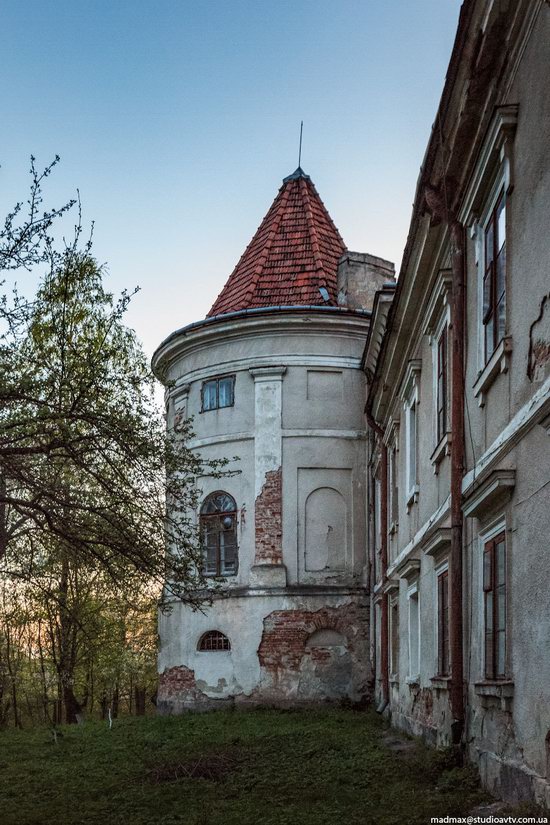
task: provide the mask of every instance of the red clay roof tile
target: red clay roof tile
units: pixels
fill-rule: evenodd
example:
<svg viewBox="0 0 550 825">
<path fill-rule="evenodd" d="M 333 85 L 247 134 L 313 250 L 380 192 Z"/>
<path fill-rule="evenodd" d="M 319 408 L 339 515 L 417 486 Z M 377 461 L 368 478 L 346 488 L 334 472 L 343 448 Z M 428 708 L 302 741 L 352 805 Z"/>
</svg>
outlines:
<svg viewBox="0 0 550 825">
<path fill-rule="evenodd" d="M 309 177 L 299 167 L 294 174 L 284 180 L 276 198 L 208 314 L 212 316 L 250 308 L 285 305 L 337 305 L 337 264 L 346 247 Z M 325 287 L 330 300 L 325 302 L 318 288 Z"/>
</svg>

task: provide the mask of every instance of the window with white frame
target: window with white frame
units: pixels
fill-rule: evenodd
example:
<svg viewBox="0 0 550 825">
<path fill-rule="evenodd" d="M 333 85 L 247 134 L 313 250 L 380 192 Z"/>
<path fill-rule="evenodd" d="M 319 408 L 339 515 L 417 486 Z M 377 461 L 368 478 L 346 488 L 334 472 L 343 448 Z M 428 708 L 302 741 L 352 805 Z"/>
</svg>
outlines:
<svg viewBox="0 0 550 825">
<path fill-rule="evenodd" d="M 390 522 L 390 532 L 393 532 L 397 528 L 399 512 L 398 507 L 399 489 L 398 480 L 398 465 L 397 444 L 395 440 L 388 450 L 389 464 L 389 482 L 388 486 Z"/>
<path fill-rule="evenodd" d="M 373 531 L 374 535 L 375 553 L 374 564 L 375 562 L 375 575 L 377 582 L 381 569 L 380 559 L 381 547 L 381 491 L 380 468 L 377 466 L 374 477 L 373 490 L 374 504 L 373 508 L 374 524 Z"/>
<path fill-rule="evenodd" d="M 450 300 L 452 285 L 452 276 L 449 268 L 442 268 L 438 273 L 427 307 L 423 331 L 429 338 L 432 355 L 433 436 L 434 450 L 430 459 L 437 466 L 447 451 L 450 426 L 450 341 L 451 313 Z"/>
<path fill-rule="evenodd" d="M 417 583 L 410 586 L 407 593 L 408 601 L 408 636 L 409 670 L 409 680 L 418 680 L 420 671 L 420 611 L 418 587 Z"/>
<path fill-rule="evenodd" d="M 449 427 L 449 388 L 448 355 L 449 324 L 447 315 L 445 315 L 436 333 L 434 343 L 435 412 L 436 436 L 436 444 L 440 443 L 443 438 L 447 435 Z"/>
<path fill-rule="evenodd" d="M 490 536 L 485 536 L 482 541 L 483 551 L 483 615 L 484 637 L 484 675 L 487 680 L 497 680 L 505 678 L 506 674 L 507 609 L 507 580 L 506 539 L 503 525 Z"/>
<path fill-rule="evenodd" d="M 483 353 L 485 363 L 489 360 L 505 335 L 506 329 L 506 196 L 504 179 L 501 175 L 494 188 L 493 197 L 489 204 L 483 224 L 483 234 L 481 262 L 482 294 L 483 298 L 481 319 L 482 323 Z"/>
<path fill-rule="evenodd" d="M 418 490 L 418 412 L 419 400 L 420 361 L 414 360 L 409 362 L 403 385 L 402 399 L 404 404 L 405 420 L 405 475 L 407 504 L 410 506 L 417 498 Z"/>
<path fill-rule="evenodd" d="M 399 675 L 399 598 L 397 594 L 390 603 L 390 671 L 393 678 L 398 679 Z"/>
<path fill-rule="evenodd" d="M 513 189 L 513 145 L 518 116 L 518 107 L 514 103 L 496 107 L 475 167 L 458 216 L 460 221 L 469 228 L 471 237 L 475 240 L 475 255 L 478 272 L 478 365 L 482 381 L 475 395 L 482 395 L 498 372 L 493 371 L 494 357 L 509 357 L 511 342 L 507 339 L 506 318 L 506 237 L 509 220 L 510 195 Z M 489 373 L 483 372 L 488 365 Z"/>
<path fill-rule="evenodd" d="M 436 570 L 437 606 L 437 668 L 436 672 L 438 676 L 445 677 L 449 675 L 450 671 L 449 615 L 449 575 L 448 562 L 446 562 Z"/>
</svg>

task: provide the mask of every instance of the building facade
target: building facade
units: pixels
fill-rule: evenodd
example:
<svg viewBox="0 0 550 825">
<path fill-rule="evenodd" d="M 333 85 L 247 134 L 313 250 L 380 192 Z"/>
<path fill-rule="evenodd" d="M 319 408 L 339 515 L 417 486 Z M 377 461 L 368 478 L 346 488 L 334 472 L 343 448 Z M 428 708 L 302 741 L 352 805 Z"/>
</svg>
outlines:
<svg viewBox="0 0 550 825">
<path fill-rule="evenodd" d="M 225 480 L 201 478 L 202 504 L 197 516 L 203 537 L 206 575 L 224 585 L 204 614 L 177 604 L 160 621 L 159 708 L 166 713 L 229 703 L 372 699 L 395 725 L 438 746 L 457 746 L 478 766 L 485 786 L 506 799 L 550 803 L 550 98 L 550 4 L 541 0 L 465 0 L 442 96 L 419 177 L 407 243 L 397 283 L 389 262 L 347 250 L 310 180 L 300 169 L 289 177 L 206 319 L 176 332 L 161 345 L 154 358 L 154 371 L 170 388 L 167 394 L 168 427 L 178 415 L 195 416 L 194 447 L 208 457 L 239 456 L 238 472 Z"/>
<path fill-rule="evenodd" d="M 504 798 L 550 804 L 550 287 L 550 6 L 539 1 L 497 2 L 465 1 L 445 86 L 418 183 L 409 236 L 397 287 L 383 289 L 377 296 L 363 363 L 368 382 L 369 462 L 369 528 L 373 580 L 371 628 L 377 704 L 390 715 L 392 723 L 437 745 L 463 744 L 488 788 Z"/>
<path fill-rule="evenodd" d="M 394 274 L 392 265 L 372 256 L 348 252 L 309 177 L 300 168 L 285 181 L 266 216 L 205 320 L 176 332 L 160 346 L 153 361 L 156 374 L 171 387 L 167 394 L 167 427 L 173 427 L 175 416 L 193 417 L 194 439 L 191 446 L 208 459 L 237 456 L 231 476 L 199 478 L 202 500 L 196 518 L 200 524 L 207 579 L 220 588 L 205 611 L 195 611 L 176 601 L 160 618 L 160 639 L 158 708 L 164 713 L 242 703 L 287 703 L 346 699 L 358 703 L 370 695 L 372 684 L 369 650 L 366 532 L 366 433 L 364 421 L 365 381 L 361 360 L 374 292 Z"/>
</svg>

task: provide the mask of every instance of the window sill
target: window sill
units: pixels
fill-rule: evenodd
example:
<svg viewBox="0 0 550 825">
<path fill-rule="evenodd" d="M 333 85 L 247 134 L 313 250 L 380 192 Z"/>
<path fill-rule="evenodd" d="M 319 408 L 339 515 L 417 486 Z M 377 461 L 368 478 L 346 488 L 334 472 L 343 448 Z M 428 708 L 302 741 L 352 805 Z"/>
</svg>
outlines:
<svg viewBox="0 0 550 825">
<path fill-rule="evenodd" d="M 421 676 L 417 675 L 415 676 L 411 676 L 406 678 L 406 683 L 411 689 L 420 687 L 420 677 Z"/>
<path fill-rule="evenodd" d="M 484 407 L 486 394 L 498 375 L 508 372 L 509 361 L 512 351 L 512 339 L 509 335 L 508 337 L 503 338 L 487 363 L 480 373 L 473 387 L 473 391 L 480 407 Z"/>
<path fill-rule="evenodd" d="M 415 485 L 411 490 L 408 497 L 407 502 L 407 513 L 409 513 L 414 503 L 418 502 L 419 490 L 419 486 Z"/>
<path fill-rule="evenodd" d="M 445 456 L 450 455 L 451 440 L 451 433 L 447 432 L 442 437 L 430 457 L 430 461 L 434 468 L 434 474 L 438 474 L 439 470 L 439 465 Z"/>
<path fill-rule="evenodd" d="M 486 707 L 500 704 L 501 709 L 505 711 L 511 711 L 514 693 L 514 683 L 509 680 L 504 680 L 500 681 L 481 681 L 474 684 L 475 693 L 481 698 L 482 705 Z"/>
<path fill-rule="evenodd" d="M 390 685 L 398 687 L 399 685 L 399 679 L 397 675 L 393 674 L 394 675 L 390 675 L 389 680 Z"/>
<path fill-rule="evenodd" d="M 451 676 L 438 676 L 431 677 L 430 681 L 433 688 L 439 690 L 448 690 L 451 679 Z"/>
</svg>

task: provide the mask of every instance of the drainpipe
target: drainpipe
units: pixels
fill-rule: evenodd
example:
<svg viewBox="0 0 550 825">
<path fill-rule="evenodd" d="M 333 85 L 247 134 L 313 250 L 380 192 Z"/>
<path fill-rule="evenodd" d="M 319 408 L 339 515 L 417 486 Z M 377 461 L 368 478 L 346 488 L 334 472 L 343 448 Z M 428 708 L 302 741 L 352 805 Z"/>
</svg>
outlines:
<svg viewBox="0 0 550 825">
<path fill-rule="evenodd" d="M 452 211 L 448 209 L 445 194 L 445 181 L 442 181 L 443 192 L 431 186 L 425 186 L 425 200 L 433 216 L 447 224 L 451 240 L 452 291 L 451 314 L 451 433 L 451 478 L 450 482 L 451 504 L 450 598 L 450 646 L 451 666 L 450 697 L 452 717 L 452 740 L 455 745 L 460 744 L 463 736 L 465 711 L 464 702 L 463 597 L 463 536 L 462 483 L 465 461 L 464 446 L 465 440 L 464 417 L 464 337 L 465 315 L 465 230 Z"/>
<path fill-rule="evenodd" d="M 459 744 L 462 739 L 464 727 L 463 611 L 463 535 L 462 484 L 465 463 L 464 446 L 465 441 L 464 418 L 464 335 L 465 313 L 465 234 L 463 225 L 454 217 L 450 222 L 452 266 L 452 317 L 451 396 L 451 548 L 450 560 L 451 610 L 450 635 L 451 671 L 450 696 L 453 717 L 452 730 L 453 745 Z"/>
<path fill-rule="evenodd" d="M 380 439 L 381 451 L 381 519 L 380 529 L 381 533 L 381 580 L 383 586 L 387 578 L 387 557 L 388 515 L 387 509 L 388 491 L 388 461 L 387 448 L 383 440 L 384 431 L 376 422 L 369 411 L 365 409 L 366 420 L 368 425 Z M 381 714 L 389 702 L 389 663 L 388 650 L 389 646 L 388 631 L 389 626 L 388 617 L 388 599 L 387 594 L 382 594 L 381 609 L 381 659 L 380 663 L 382 692 L 382 700 L 378 710 Z"/>
</svg>

